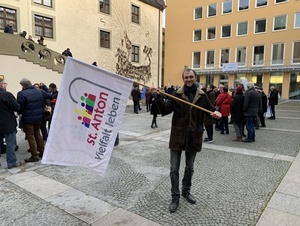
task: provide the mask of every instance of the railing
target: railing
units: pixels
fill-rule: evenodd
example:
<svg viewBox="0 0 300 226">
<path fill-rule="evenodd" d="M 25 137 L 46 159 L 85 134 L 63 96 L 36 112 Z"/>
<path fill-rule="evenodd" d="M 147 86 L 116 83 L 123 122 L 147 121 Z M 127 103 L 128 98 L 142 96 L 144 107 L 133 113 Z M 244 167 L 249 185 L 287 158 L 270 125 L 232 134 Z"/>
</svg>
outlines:
<svg viewBox="0 0 300 226">
<path fill-rule="evenodd" d="M 39 65 L 60 73 L 63 73 L 64 66 L 67 59 L 62 55 L 44 46 L 37 44 L 22 37 L 18 35 L 0 33 L 0 54 L 4 55 L 17 56 L 21 59 L 25 59 L 25 60 Z"/>
</svg>

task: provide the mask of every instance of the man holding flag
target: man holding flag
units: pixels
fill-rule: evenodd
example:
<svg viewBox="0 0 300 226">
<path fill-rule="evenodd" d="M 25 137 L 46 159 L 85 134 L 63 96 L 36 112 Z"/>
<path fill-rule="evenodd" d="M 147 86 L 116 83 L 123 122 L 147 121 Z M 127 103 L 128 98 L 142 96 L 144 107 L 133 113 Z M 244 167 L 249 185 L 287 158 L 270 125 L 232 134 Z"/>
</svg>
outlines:
<svg viewBox="0 0 300 226">
<path fill-rule="evenodd" d="M 182 75 L 184 86 L 173 93 L 173 98 L 168 98 L 166 102 L 163 99 L 159 93 L 155 102 L 163 116 L 173 112 L 171 132 L 169 143 L 170 153 L 170 171 L 171 187 L 172 201 L 169 207 L 170 212 L 175 212 L 178 208 L 180 196 L 179 183 L 179 174 L 180 162 L 182 151 L 185 151 L 186 162 L 184 175 L 182 181 L 182 195 L 189 203 L 196 204 L 196 199 L 191 194 L 192 176 L 194 172 L 194 163 L 197 152 L 200 152 L 202 148 L 202 138 L 204 130 L 203 126 L 204 122 L 204 114 L 208 114 L 203 111 L 191 106 L 195 105 L 210 111 L 215 111 L 210 113 L 210 116 L 216 118 L 220 118 L 220 113 L 216 112 L 214 107 L 209 100 L 206 94 L 196 86 L 196 72 L 190 69 L 186 69 Z M 179 98 L 182 101 L 178 101 Z"/>
</svg>

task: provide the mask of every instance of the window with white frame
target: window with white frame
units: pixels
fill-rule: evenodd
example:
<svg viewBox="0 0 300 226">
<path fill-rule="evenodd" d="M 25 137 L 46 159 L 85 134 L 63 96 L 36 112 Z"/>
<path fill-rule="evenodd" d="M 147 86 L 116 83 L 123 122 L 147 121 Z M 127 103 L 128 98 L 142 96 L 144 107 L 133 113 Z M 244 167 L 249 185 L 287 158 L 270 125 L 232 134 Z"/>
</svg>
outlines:
<svg viewBox="0 0 300 226">
<path fill-rule="evenodd" d="M 199 8 L 195 8 L 194 13 L 194 18 L 195 20 L 203 18 L 202 17 L 202 7 L 197 7 Z"/>
<path fill-rule="evenodd" d="M 214 66 L 214 50 L 208 50 L 206 53 L 206 68 L 213 68 Z"/>
<path fill-rule="evenodd" d="M 286 28 L 287 19 L 286 21 L 287 16 L 285 15 L 281 15 L 279 16 L 275 16 L 274 19 L 274 25 L 273 30 L 276 31 L 281 30 L 285 30 Z"/>
<path fill-rule="evenodd" d="M 46 17 L 39 15 L 34 15 L 35 29 L 35 36 L 41 36 L 49 38 L 53 38 L 53 19 L 51 18 Z"/>
<path fill-rule="evenodd" d="M 298 13 L 295 13 L 294 24 L 294 28 L 300 28 L 300 12 L 296 12 Z"/>
<path fill-rule="evenodd" d="M 222 28 L 222 38 L 232 37 L 231 36 L 231 25 L 223 25 Z"/>
<path fill-rule="evenodd" d="M 14 9 L 8 8 L 1 6 L 0 7 L 0 30 L 4 30 L 6 26 L 7 25 L 12 21 L 14 23 L 13 28 L 12 26 L 14 32 L 17 32 L 17 11 Z"/>
<path fill-rule="evenodd" d="M 246 64 L 246 49 L 248 48 L 244 47 L 237 47 L 236 52 L 236 63 L 238 63 L 238 66 L 245 66 Z"/>
<path fill-rule="evenodd" d="M 272 64 L 283 64 L 284 53 L 285 49 L 284 47 L 285 47 L 284 43 L 277 43 L 272 45 Z"/>
<path fill-rule="evenodd" d="M 300 62 L 300 41 L 298 42 L 294 42 L 293 45 L 293 56 L 292 63 L 296 63 L 299 64 Z"/>
<path fill-rule="evenodd" d="M 237 27 L 237 36 L 247 35 L 248 33 L 248 23 L 247 21 L 245 22 L 239 22 L 237 25 L 238 29 Z"/>
<path fill-rule="evenodd" d="M 249 9 L 249 0 L 238 0 L 238 11 L 246 10 Z"/>
<path fill-rule="evenodd" d="M 196 42 L 197 41 L 201 41 L 202 37 L 202 30 L 200 29 L 196 30 L 194 30 L 194 41 Z"/>
<path fill-rule="evenodd" d="M 34 0 L 34 3 L 42 5 L 49 7 L 52 7 L 52 0 Z"/>
<path fill-rule="evenodd" d="M 224 14 L 231 13 L 232 11 L 232 0 L 224 0 L 223 2 L 222 9 L 222 13 Z"/>
<path fill-rule="evenodd" d="M 193 68 L 200 68 L 201 60 L 201 52 L 193 52 Z"/>
<path fill-rule="evenodd" d="M 220 63 L 220 67 L 222 67 L 224 63 L 229 63 L 230 51 L 230 49 L 221 49 L 221 56 Z"/>
<path fill-rule="evenodd" d="M 268 0 L 256 0 L 256 7 L 258 7 L 267 6 L 268 4 Z"/>
<path fill-rule="evenodd" d="M 217 8 L 217 3 L 213 3 L 213 4 L 208 5 L 208 17 L 211 17 L 216 16 Z"/>
<path fill-rule="evenodd" d="M 256 33 L 261 33 L 266 32 L 266 19 L 258 19 L 260 20 L 256 20 L 255 23 L 255 33 L 258 34 Z"/>
<path fill-rule="evenodd" d="M 216 37 L 216 28 L 214 27 L 210 27 L 212 28 L 208 28 L 207 31 L 207 40 L 215 39 Z"/>
<path fill-rule="evenodd" d="M 288 2 L 288 0 L 275 0 L 276 5 L 278 3 Z"/>
<path fill-rule="evenodd" d="M 265 64 L 264 63 L 264 49 L 265 49 L 264 45 L 259 45 L 261 46 L 254 46 L 253 53 L 254 53 L 253 56 L 253 65 L 257 66 Z"/>
<path fill-rule="evenodd" d="M 139 46 L 132 45 L 131 50 L 131 61 L 134 62 L 139 62 Z"/>
</svg>

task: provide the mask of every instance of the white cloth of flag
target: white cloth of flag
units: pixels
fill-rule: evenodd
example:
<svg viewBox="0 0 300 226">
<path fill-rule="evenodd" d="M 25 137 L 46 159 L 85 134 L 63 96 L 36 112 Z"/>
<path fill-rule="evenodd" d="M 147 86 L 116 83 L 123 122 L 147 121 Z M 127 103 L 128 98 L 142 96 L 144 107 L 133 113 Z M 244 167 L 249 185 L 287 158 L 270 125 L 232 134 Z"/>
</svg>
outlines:
<svg viewBox="0 0 300 226">
<path fill-rule="evenodd" d="M 49 164 L 69 166 L 84 166 L 96 170 L 102 177 L 105 174 L 111 155 L 116 137 L 123 118 L 130 92 L 134 81 L 124 77 L 94 66 L 69 57 L 66 62 L 57 100 L 55 107 L 50 130 L 43 157 L 42 164 Z"/>
</svg>

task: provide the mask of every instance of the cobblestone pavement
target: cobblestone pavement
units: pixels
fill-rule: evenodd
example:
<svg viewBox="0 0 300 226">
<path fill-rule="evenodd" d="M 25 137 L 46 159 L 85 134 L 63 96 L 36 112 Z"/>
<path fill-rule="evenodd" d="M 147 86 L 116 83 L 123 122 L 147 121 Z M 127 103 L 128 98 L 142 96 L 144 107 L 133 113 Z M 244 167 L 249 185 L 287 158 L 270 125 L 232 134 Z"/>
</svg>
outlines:
<svg viewBox="0 0 300 226">
<path fill-rule="evenodd" d="M 114 150 L 105 178 L 100 178 L 94 171 L 81 167 L 66 167 L 33 163 L 25 164 L 18 168 L 7 170 L 5 160 L 6 155 L 1 156 L 0 179 L 0 225 L 171 225 L 256 225 L 258 221 L 273 195 L 287 173 L 300 149 L 300 115 L 300 101 L 282 101 L 276 108 L 277 120 L 266 120 L 267 127 L 256 130 L 256 143 L 246 143 L 232 142 L 234 135 L 232 126 L 229 135 L 223 135 L 215 131 L 213 144 L 204 144 L 202 152 L 197 155 L 193 180 L 192 193 L 197 198 L 197 204 L 192 205 L 182 198 L 177 212 L 171 214 L 168 209 L 171 200 L 169 174 L 169 153 L 168 144 L 171 116 L 157 117 L 158 129 L 150 128 L 152 116 L 143 109 L 138 115 L 134 114 L 131 106 L 127 108 L 120 132 L 120 145 Z M 20 148 L 16 153 L 19 160 L 22 161 L 31 154 L 27 153 L 28 145 L 23 133 L 19 131 L 17 135 Z M 183 172 L 183 167 L 181 167 L 181 177 Z"/>
</svg>

